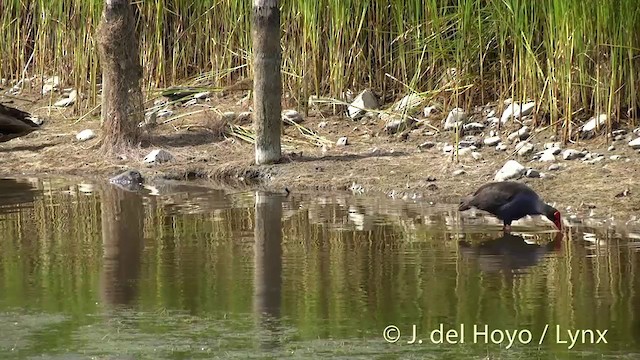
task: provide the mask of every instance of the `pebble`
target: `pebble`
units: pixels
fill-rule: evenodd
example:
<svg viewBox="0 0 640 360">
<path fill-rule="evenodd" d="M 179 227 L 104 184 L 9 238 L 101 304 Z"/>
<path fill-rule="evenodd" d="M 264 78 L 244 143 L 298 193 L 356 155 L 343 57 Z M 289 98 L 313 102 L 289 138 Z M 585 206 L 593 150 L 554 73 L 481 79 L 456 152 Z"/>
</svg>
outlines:
<svg viewBox="0 0 640 360">
<path fill-rule="evenodd" d="M 640 137 L 629 142 L 628 145 L 633 149 L 640 149 Z"/>
<path fill-rule="evenodd" d="M 485 145 L 490 146 L 495 146 L 499 144 L 501 140 L 499 136 L 494 136 L 486 138 L 483 141 Z"/>
<path fill-rule="evenodd" d="M 515 148 L 519 156 L 525 156 L 534 151 L 534 145 L 526 141 L 517 144 Z"/>
<path fill-rule="evenodd" d="M 430 141 L 426 141 L 418 145 L 418 148 L 421 149 L 427 149 L 435 147 L 436 144 L 434 142 Z"/>
<path fill-rule="evenodd" d="M 157 163 L 161 163 L 169 161 L 173 159 L 173 155 L 167 151 L 163 149 L 158 149 L 151 151 L 143 160 L 144 163 L 148 164 Z"/>
<path fill-rule="evenodd" d="M 528 169 L 525 174 L 526 177 L 533 178 L 540 178 L 541 176 L 540 172 L 534 169 Z"/>
<path fill-rule="evenodd" d="M 615 151 L 615 147 L 616 146 L 612 145 L 608 147 L 608 151 Z"/>
<path fill-rule="evenodd" d="M 551 171 L 556 171 L 560 169 L 560 165 L 558 164 L 553 164 L 549 166 L 548 170 Z"/>
<path fill-rule="evenodd" d="M 555 155 L 553 153 L 546 151 L 542 153 L 539 159 L 539 161 L 544 162 L 552 162 L 556 161 Z"/>
<path fill-rule="evenodd" d="M 501 143 L 500 143 L 496 146 L 496 150 L 501 151 L 505 151 L 507 150 L 507 146 L 505 144 Z"/>
<path fill-rule="evenodd" d="M 563 152 L 562 156 L 564 160 L 572 160 L 583 157 L 586 155 L 584 152 L 582 152 L 572 149 L 568 149 Z"/>
<path fill-rule="evenodd" d="M 344 146 L 348 145 L 348 138 L 346 137 L 341 137 L 337 140 L 336 145 L 337 146 Z"/>
<path fill-rule="evenodd" d="M 90 129 L 86 129 L 81 131 L 76 135 L 76 139 L 79 141 L 87 141 L 96 137 L 96 135 L 94 131 Z"/>
<path fill-rule="evenodd" d="M 519 178 L 523 173 L 526 169 L 521 164 L 514 160 L 508 160 L 503 166 L 496 174 L 493 181 L 504 181 L 512 179 Z"/>
<path fill-rule="evenodd" d="M 467 119 L 467 114 L 463 109 L 459 108 L 453 108 L 449 113 L 445 120 L 444 125 L 445 130 L 453 129 L 462 125 Z"/>
<path fill-rule="evenodd" d="M 519 130 L 512 133 L 507 137 L 507 140 L 511 142 L 515 141 L 517 139 L 523 140 L 529 137 L 530 133 L 530 130 L 528 126 L 523 126 L 523 127 L 519 129 Z"/>
<path fill-rule="evenodd" d="M 474 152 L 471 153 L 471 156 L 476 160 L 481 160 L 482 158 L 482 154 L 479 152 L 474 151 Z"/>
<path fill-rule="evenodd" d="M 452 172 L 453 177 L 454 176 L 457 176 L 462 175 L 466 173 L 465 170 L 461 169 L 458 169 Z"/>
</svg>

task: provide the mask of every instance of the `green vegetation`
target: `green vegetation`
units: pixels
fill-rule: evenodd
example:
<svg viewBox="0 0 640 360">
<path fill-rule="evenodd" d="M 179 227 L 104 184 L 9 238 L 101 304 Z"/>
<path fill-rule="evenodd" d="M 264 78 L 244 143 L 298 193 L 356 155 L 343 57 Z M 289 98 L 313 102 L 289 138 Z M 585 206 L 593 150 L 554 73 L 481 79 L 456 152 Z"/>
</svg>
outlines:
<svg viewBox="0 0 640 360">
<path fill-rule="evenodd" d="M 312 94 L 338 97 L 349 88 L 356 92 L 368 86 L 383 93 L 389 99 L 412 91 L 440 95 L 447 105 L 467 106 L 505 98 L 537 100 L 551 123 L 563 125 L 566 135 L 575 119 L 584 119 L 601 112 L 609 113 L 617 121 L 627 108 L 638 106 L 637 79 L 640 67 L 637 57 L 640 46 L 640 10 L 634 0 L 607 1 L 555 0 L 532 1 L 526 0 L 373 1 L 337 0 L 300 1 L 282 0 L 282 36 L 285 91 L 301 105 Z M 199 2 L 183 0 L 137 1 L 146 88 L 166 87 L 193 77 L 207 78 L 211 86 L 227 84 L 238 78 L 250 76 L 251 62 L 250 2 L 230 0 Z M 20 80 L 25 74 L 60 75 L 89 98 L 86 108 L 95 102 L 100 73 L 94 38 L 101 11 L 102 1 L 40 0 L 35 1 L 5 0 L 0 3 L 0 23 L 4 41 L 0 43 L 0 77 Z"/>
</svg>

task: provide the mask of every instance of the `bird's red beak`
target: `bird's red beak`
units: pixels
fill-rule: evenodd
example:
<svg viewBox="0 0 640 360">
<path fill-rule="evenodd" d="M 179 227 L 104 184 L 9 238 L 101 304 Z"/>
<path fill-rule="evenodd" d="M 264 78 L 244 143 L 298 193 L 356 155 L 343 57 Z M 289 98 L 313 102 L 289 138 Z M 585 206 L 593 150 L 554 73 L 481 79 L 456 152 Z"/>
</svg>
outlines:
<svg viewBox="0 0 640 360">
<path fill-rule="evenodd" d="M 559 211 L 556 211 L 554 214 L 554 223 L 558 230 L 562 230 L 562 224 L 561 215 Z"/>
</svg>

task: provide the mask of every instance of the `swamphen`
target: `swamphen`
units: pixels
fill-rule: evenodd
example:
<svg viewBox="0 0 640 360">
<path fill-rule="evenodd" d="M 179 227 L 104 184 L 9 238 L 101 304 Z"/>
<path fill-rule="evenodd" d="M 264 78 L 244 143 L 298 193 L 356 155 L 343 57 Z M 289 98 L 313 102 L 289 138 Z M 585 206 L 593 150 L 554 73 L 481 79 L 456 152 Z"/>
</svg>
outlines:
<svg viewBox="0 0 640 360">
<path fill-rule="evenodd" d="M 18 137 L 26 135 L 40 128 L 43 123 L 43 120 L 21 110 L 1 104 L 0 105 L 0 142 L 5 142 Z"/>
<path fill-rule="evenodd" d="M 494 182 L 486 184 L 477 189 L 475 193 L 463 199 L 459 206 L 459 211 L 467 210 L 473 207 L 486 211 L 494 215 L 504 223 L 504 231 L 508 233 L 511 229 L 511 223 L 528 215 L 543 215 L 554 223 L 558 230 L 562 229 L 561 215 L 558 210 L 542 201 L 536 192 L 524 184 L 511 181 L 504 181 L 500 182 Z"/>
</svg>

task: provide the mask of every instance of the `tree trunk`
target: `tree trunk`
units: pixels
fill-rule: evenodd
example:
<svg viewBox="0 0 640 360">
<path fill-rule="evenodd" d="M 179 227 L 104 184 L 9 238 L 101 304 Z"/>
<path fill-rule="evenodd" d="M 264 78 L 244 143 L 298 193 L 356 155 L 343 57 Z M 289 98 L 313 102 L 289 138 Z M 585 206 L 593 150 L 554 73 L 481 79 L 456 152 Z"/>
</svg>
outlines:
<svg viewBox="0 0 640 360">
<path fill-rule="evenodd" d="M 125 191 L 113 186 L 106 186 L 103 190 L 101 196 L 102 237 L 103 241 L 103 264 L 101 284 L 102 299 L 106 306 L 130 305 L 136 299 L 143 247 L 144 208 L 142 198 L 138 194 Z"/>
<path fill-rule="evenodd" d="M 142 76 L 142 70 L 139 59 L 139 47 L 135 29 L 134 5 L 130 4 L 130 0 L 105 0 L 102 19 L 97 37 L 102 69 L 102 116 L 101 121 L 103 133 L 102 146 L 107 153 L 118 152 L 138 144 L 140 135 L 138 124 L 144 120 L 143 98 L 140 83 Z"/>
<path fill-rule="evenodd" d="M 280 33 L 280 14 L 278 0 L 254 0 L 252 32 L 253 44 L 254 90 L 254 121 L 256 133 L 255 152 L 255 164 L 264 164 L 278 162 L 281 157 L 281 101 L 282 89 L 280 68 L 281 64 Z"/>
</svg>

